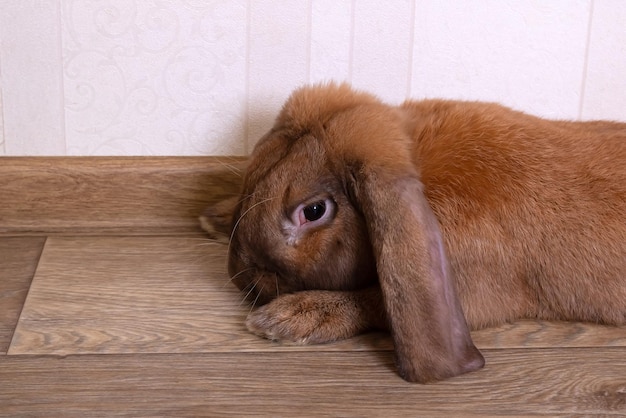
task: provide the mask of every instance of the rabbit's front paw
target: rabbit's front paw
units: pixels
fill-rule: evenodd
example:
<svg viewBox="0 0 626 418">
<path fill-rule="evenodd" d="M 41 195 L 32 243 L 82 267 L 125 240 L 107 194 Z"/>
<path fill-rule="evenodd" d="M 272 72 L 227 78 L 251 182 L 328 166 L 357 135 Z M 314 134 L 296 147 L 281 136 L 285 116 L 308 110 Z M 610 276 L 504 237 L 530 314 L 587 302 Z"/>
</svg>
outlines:
<svg viewBox="0 0 626 418">
<path fill-rule="evenodd" d="M 319 291 L 307 291 L 280 296 L 269 303 L 251 312 L 248 316 L 246 323 L 248 330 L 259 336 L 273 340 L 302 344 L 314 344 L 325 343 L 354 336 L 360 332 L 362 321 L 350 294 L 345 292 Z"/>
</svg>

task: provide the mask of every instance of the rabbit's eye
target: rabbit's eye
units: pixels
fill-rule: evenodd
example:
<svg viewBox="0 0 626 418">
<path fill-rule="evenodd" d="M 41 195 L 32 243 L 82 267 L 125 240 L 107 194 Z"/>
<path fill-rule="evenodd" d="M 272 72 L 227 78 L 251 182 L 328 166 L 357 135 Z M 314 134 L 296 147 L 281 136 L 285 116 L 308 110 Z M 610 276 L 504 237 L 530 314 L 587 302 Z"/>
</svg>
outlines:
<svg viewBox="0 0 626 418">
<path fill-rule="evenodd" d="M 326 203 L 323 201 L 318 201 L 303 208 L 303 213 L 306 220 L 310 222 L 318 220 L 323 217 L 326 211 Z"/>
<path fill-rule="evenodd" d="M 334 215 L 336 206 L 334 202 L 331 198 L 320 199 L 311 203 L 304 203 L 298 206 L 292 214 L 291 217 L 293 225 L 306 228 L 314 227 L 325 223 L 331 219 Z"/>
</svg>

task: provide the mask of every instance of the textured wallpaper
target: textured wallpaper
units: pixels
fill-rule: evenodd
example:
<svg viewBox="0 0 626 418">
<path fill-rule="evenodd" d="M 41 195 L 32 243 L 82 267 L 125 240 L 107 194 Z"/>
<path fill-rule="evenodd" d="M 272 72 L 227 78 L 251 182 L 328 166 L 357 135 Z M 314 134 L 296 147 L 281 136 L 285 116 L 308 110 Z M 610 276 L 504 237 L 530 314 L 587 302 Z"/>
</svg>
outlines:
<svg viewBox="0 0 626 418">
<path fill-rule="evenodd" d="M 554 118 L 586 119 L 603 118 L 626 120 L 626 2 L 619 0 L 564 0 L 542 1 L 479 0 L 468 2 L 432 0 L 211 0 L 24 0 L 0 2 L 0 155 L 240 155 L 248 153 L 270 124 L 290 90 L 305 83 L 327 80 L 348 81 L 394 104 L 408 98 L 437 97 L 497 101 L 531 113 Z"/>
</svg>

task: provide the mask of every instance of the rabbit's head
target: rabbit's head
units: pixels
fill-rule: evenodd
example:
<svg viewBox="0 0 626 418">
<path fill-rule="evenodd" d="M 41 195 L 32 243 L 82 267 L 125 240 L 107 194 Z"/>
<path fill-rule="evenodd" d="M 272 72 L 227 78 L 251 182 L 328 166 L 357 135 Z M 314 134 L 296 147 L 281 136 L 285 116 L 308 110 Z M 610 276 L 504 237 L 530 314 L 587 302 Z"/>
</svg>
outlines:
<svg viewBox="0 0 626 418">
<path fill-rule="evenodd" d="M 287 101 L 270 132 L 259 141 L 251 157 L 240 200 L 235 207 L 229 253 L 229 270 L 233 282 L 256 304 L 266 303 L 280 294 L 310 289 L 352 290 L 380 283 L 384 299 L 386 315 L 395 344 L 400 374 L 409 380 L 427 381 L 451 376 L 482 367 L 484 361 L 472 342 L 455 290 L 438 223 L 425 198 L 412 155 L 413 142 L 409 133 L 411 121 L 397 108 L 385 105 L 372 96 L 352 90 L 349 86 L 330 84 L 299 89 Z"/>
<path fill-rule="evenodd" d="M 336 114 L 342 110 L 363 104 L 343 88 L 337 88 L 336 94 L 324 98 L 335 102 L 317 103 L 317 114 L 310 108 L 311 103 L 298 103 L 302 98 L 296 94 L 285 107 L 273 129 L 256 145 L 245 179 L 241 199 L 235 210 L 229 256 L 229 270 L 235 285 L 248 293 L 248 298 L 262 305 L 282 293 L 309 289 L 352 290 L 374 284 L 376 280 L 376 267 L 364 218 L 351 193 L 350 179 L 346 177 L 348 168 L 340 156 L 336 158 L 328 147 L 326 130 Z M 292 113 L 299 104 L 309 113 L 304 120 Z"/>
</svg>

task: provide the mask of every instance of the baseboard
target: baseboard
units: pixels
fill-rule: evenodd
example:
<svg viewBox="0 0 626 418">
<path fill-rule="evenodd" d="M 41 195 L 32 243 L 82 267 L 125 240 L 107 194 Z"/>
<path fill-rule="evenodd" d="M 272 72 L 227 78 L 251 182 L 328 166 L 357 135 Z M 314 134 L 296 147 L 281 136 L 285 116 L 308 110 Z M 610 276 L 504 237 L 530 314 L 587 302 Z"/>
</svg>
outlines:
<svg viewBox="0 0 626 418">
<path fill-rule="evenodd" d="M 0 162 L 0 235 L 69 233 L 76 234 L 163 234 L 199 232 L 198 217 L 206 206 L 213 202 L 239 192 L 246 158 L 238 157 L 1 157 Z"/>
</svg>

